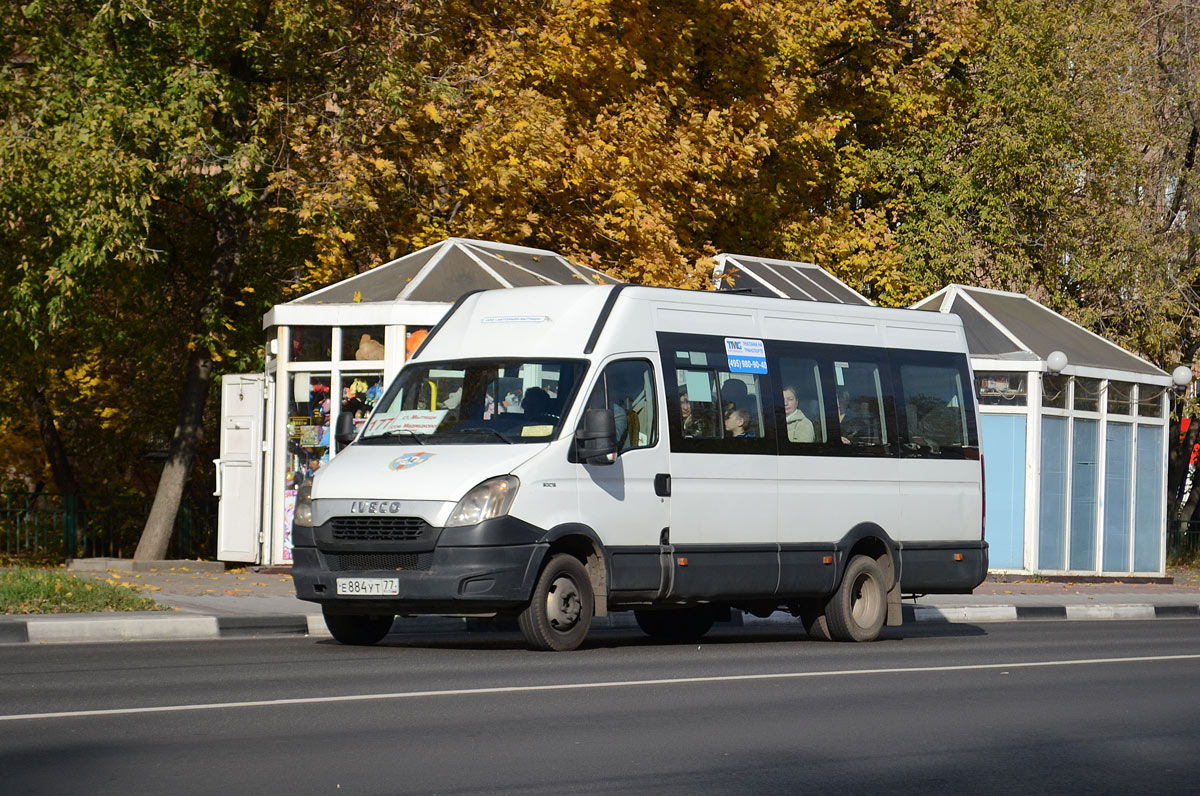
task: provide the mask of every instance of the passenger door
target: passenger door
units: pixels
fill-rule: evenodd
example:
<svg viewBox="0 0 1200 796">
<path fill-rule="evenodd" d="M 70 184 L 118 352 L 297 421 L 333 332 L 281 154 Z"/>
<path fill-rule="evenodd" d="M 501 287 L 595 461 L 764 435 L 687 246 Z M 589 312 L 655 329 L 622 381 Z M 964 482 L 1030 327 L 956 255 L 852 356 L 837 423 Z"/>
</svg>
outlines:
<svg viewBox="0 0 1200 796">
<path fill-rule="evenodd" d="M 778 502 L 774 408 L 778 404 L 765 358 L 753 355 L 762 350 L 762 340 L 721 336 L 659 333 L 670 421 L 672 494 L 671 530 L 672 570 L 671 595 L 683 599 L 770 597 L 775 593 L 780 575 L 777 538 Z"/>
<path fill-rule="evenodd" d="M 660 396 L 652 363 L 643 357 L 612 360 L 605 364 L 588 398 L 587 408 L 613 410 L 617 428 L 618 454 L 614 464 L 576 464 L 580 520 L 598 534 L 610 556 L 610 591 L 656 595 L 662 587 L 663 561 L 659 542 L 661 534 L 670 525 L 670 500 L 664 495 L 656 494 L 656 479 L 663 483 L 668 473 L 669 455 L 665 434 L 660 433 Z"/>
<path fill-rule="evenodd" d="M 860 524 L 875 524 L 894 536 L 898 524 L 895 426 L 886 352 L 880 349 L 786 342 L 773 344 L 772 364 L 784 380 L 781 392 L 786 410 L 809 421 L 803 428 L 787 414 L 783 419 L 787 431 L 781 432 L 779 466 L 779 532 L 781 567 L 781 594 L 819 594 L 833 589 L 837 573 L 834 567 L 824 563 L 838 541 Z"/>
</svg>

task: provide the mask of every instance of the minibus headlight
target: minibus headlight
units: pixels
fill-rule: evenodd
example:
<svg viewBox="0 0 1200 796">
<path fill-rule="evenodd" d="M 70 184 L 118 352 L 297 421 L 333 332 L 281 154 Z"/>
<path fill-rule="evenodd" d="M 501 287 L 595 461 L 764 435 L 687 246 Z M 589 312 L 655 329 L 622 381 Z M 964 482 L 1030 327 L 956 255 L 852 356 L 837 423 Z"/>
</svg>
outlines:
<svg viewBox="0 0 1200 796">
<path fill-rule="evenodd" d="M 293 526 L 311 527 L 313 523 L 311 489 L 311 485 L 306 485 L 298 489 L 296 500 L 293 519 Z"/>
<path fill-rule="evenodd" d="M 467 493 L 454 508 L 445 527 L 459 527 L 471 525 L 507 514 L 515 497 L 520 482 L 515 476 L 501 476 L 482 482 Z"/>
</svg>

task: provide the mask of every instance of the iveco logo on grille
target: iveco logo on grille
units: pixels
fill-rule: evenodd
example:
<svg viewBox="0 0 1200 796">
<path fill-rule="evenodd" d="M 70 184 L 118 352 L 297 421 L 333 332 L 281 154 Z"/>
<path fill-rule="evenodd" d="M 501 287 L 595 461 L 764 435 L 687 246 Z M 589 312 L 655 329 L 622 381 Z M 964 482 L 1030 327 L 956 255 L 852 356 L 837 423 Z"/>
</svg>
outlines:
<svg viewBox="0 0 1200 796">
<path fill-rule="evenodd" d="M 351 514 L 396 514 L 400 513 L 402 505 L 400 501 L 354 501 L 351 505 Z"/>
</svg>

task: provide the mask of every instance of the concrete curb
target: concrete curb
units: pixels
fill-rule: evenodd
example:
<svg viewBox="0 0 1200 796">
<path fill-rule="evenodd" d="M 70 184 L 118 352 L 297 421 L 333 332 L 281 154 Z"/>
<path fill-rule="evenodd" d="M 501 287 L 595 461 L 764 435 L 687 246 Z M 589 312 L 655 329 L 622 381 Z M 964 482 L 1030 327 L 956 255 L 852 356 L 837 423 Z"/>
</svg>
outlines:
<svg viewBox="0 0 1200 796">
<path fill-rule="evenodd" d="M 122 616 L 104 614 L 34 617 L 28 618 L 0 617 L 0 645 L 35 643 L 82 643 L 284 637 L 330 638 L 322 617 L 315 614 L 241 616 L 223 616 L 135 613 Z M 1024 621 L 1107 621 L 1200 618 L 1200 602 L 1171 604 L 1011 605 L 954 606 L 904 605 L 902 610 L 905 623 L 986 623 Z M 431 617 L 403 619 L 412 632 L 443 633 L 467 631 L 460 619 Z M 796 618 L 779 612 L 766 618 L 734 613 L 732 621 L 717 626 L 770 626 L 796 628 L 800 624 Z M 631 611 L 594 619 L 593 626 L 602 629 L 630 629 L 638 626 Z"/>
<path fill-rule="evenodd" d="M 1055 620 L 1084 621 L 1156 619 L 1200 617 L 1200 603 L 1159 604 L 1134 603 L 1128 604 L 1060 605 L 995 605 L 967 607 L 908 605 L 903 606 L 904 622 L 977 623 L 1028 620 L 1038 621 Z"/>
</svg>

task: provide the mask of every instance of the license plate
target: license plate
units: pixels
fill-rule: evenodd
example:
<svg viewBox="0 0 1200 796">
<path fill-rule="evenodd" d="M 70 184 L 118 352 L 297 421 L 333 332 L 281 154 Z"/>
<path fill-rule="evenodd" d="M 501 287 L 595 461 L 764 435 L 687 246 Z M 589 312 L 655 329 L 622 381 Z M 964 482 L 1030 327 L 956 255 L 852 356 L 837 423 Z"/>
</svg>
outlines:
<svg viewBox="0 0 1200 796">
<path fill-rule="evenodd" d="M 398 578 L 337 578 L 336 583 L 337 594 L 347 596 L 381 596 L 398 595 Z"/>
</svg>

